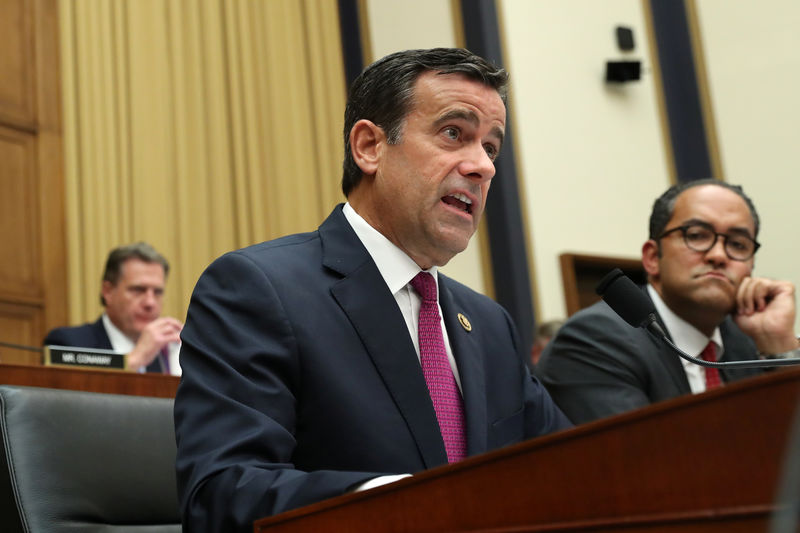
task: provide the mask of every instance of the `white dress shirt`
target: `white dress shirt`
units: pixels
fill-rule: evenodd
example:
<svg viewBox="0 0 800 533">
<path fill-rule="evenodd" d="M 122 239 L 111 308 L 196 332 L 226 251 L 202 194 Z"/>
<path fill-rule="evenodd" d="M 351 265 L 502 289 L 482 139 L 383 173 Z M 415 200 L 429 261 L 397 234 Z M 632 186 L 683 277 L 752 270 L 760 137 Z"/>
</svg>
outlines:
<svg viewBox="0 0 800 533">
<path fill-rule="evenodd" d="M 647 290 L 661 319 L 669 333 L 675 345 L 687 354 L 700 358 L 702 352 L 711 339 L 716 345 L 717 360 L 721 359 L 724 349 L 719 327 L 715 328 L 710 339 L 693 326 L 678 316 L 665 304 L 656 290 L 648 283 Z M 706 391 L 705 368 L 681 358 L 684 370 L 687 376 L 692 394 Z"/>
<path fill-rule="evenodd" d="M 113 350 L 118 353 L 129 354 L 137 344 L 124 334 L 120 329 L 115 326 L 105 312 L 102 316 L 103 324 L 112 346 Z M 168 346 L 168 357 L 170 373 L 172 375 L 181 376 L 181 368 L 179 362 L 179 355 L 180 343 L 170 343 Z M 146 373 L 146 367 L 142 366 L 135 370 L 140 373 Z"/>
<path fill-rule="evenodd" d="M 421 269 L 409 256 L 370 225 L 347 202 L 343 209 L 344 215 L 371 256 L 386 284 L 393 295 L 404 318 L 419 360 L 420 355 L 418 333 L 419 312 L 421 305 L 421 298 L 409 283 Z M 441 307 L 438 302 L 440 322 L 449 361 L 460 390 L 461 387 L 460 377 L 456 364 L 443 318 Z M 432 275 L 437 284 L 438 295 L 438 277 L 437 266 L 426 271 Z"/>
<path fill-rule="evenodd" d="M 385 282 L 395 299 L 405 321 L 418 358 L 420 354 L 418 334 L 419 310 L 421 306 L 421 298 L 409 283 L 422 270 L 409 256 L 374 228 L 353 209 L 348 202 L 342 207 L 345 217 L 372 258 Z M 397 481 L 411 475 L 409 473 L 376 477 L 365 482 L 352 489 L 355 493 Z M 449 361 L 460 390 L 461 388 L 460 378 L 443 319 L 443 315 L 437 298 L 441 328 Z M 436 281 L 438 294 L 438 277 L 437 266 L 427 270 Z"/>
</svg>

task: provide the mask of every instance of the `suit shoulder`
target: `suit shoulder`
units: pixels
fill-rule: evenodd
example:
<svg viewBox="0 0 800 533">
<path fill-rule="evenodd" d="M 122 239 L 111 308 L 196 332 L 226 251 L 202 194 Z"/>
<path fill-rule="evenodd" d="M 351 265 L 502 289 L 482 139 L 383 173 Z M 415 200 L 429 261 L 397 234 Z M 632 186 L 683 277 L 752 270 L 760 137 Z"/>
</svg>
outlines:
<svg viewBox="0 0 800 533">
<path fill-rule="evenodd" d="M 77 326 L 65 326 L 52 329 L 46 336 L 43 343 L 45 345 L 64 345 L 66 346 L 81 345 L 91 339 L 96 327 L 96 323 L 87 323 Z"/>
<path fill-rule="evenodd" d="M 319 231 L 312 231 L 314 232 L 297 233 L 262 242 L 230 252 L 224 255 L 233 254 L 238 254 L 255 259 L 259 258 L 265 255 L 280 253 L 285 249 L 312 244 L 316 243 L 319 239 Z"/>
<path fill-rule="evenodd" d="M 575 375 L 599 372 L 603 377 L 610 373 L 617 379 L 629 380 L 631 374 L 638 375 L 641 382 L 649 361 L 657 361 L 656 357 L 642 357 L 642 354 L 659 352 L 658 342 L 644 329 L 631 327 L 605 303 L 601 301 L 581 310 L 568 319 L 545 348 L 536 367 L 536 374 L 549 386 Z"/>
<path fill-rule="evenodd" d="M 607 328 L 636 331 L 636 329 L 630 326 L 602 300 L 577 312 L 565 322 L 564 326 L 582 327 L 581 326 L 607 329 Z"/>
<path fill-rule="evenodd" d="M 630 350 L 632 346 L 638 346 L 640 350 L 645 347 L 649 349 L 654 341 L 643 328 L 634 328 L 617 315 L 605 302 L 601 301 L 579 311 L 569 318 L 559 330 L 552 344 L 551 351 L 572 350 L 579 346 L 586 347 L 590 346 L 605 351 L 621 352 Z"/>
<path fill-rule="evenodd" d="M 274 264 L 280 265 L 284 260 L 295 261 L 304 255 L 309 255 L 311 250 L 319 250 L 319 236 L 318 231 L 294 234 L 259 243 L 225 253 L 215 259 L 208 268 L 232 264 L 250 263 L 262 269 Z M 304 254 L 298 255 L 298 248 L 307 248 Z"/>
</svg>

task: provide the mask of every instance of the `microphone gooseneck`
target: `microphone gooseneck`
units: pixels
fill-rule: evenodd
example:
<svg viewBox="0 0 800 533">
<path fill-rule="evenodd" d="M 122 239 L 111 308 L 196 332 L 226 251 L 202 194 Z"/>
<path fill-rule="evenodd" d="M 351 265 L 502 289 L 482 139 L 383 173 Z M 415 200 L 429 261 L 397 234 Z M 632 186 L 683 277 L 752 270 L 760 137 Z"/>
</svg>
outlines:
<svg viewBox="0 0 800 533">
<path fill-rule="evenodd" d="M 0 346 L 5 347 L 21 350 L 43 353 L 43 348 L 41 347 L 32 346 L 0 341 Z"/>
<path fill-rule="evenodd" d="M 665 342 L 677 355 L 688 361 L 701 366 L 715 368 L 757 368 L 794 365 L 800 363 L 800 358 L 770 359 L 760 359 L 737 361 L 717 362 L 707 361 L 687 354 L 678 348 L 671 340 L 657 321 L 654 305 L 633 282 L 617 267 L 606 275 L 597 286 L 596 291 L 611 308 L 624 320 L 633 327 L 643 327 Z"/>
</svg>

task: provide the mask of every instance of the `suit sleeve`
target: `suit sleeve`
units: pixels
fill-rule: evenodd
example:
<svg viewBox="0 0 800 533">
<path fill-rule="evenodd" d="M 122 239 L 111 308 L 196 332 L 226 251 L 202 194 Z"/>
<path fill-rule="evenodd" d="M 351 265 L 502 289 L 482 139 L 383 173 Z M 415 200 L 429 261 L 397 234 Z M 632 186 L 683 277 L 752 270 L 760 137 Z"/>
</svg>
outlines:
<svg viewBox="0 0 800 533">
<path fill-rule="evenodd" d="M 514 323 L 507 311 L 503 310 L 506 326 L 516 353 L 516 357 L 522 378 L 522 386 L 524 405 L 524 439 L 529 439 L 573 427 L 571 422 L 554 402 L 549 393 L 536 377 L 532 376 L 527 366 L 524 362 L 528 358 L 527 350 L 521 351 L 519 339 Z"/>
<path fill-rule="evenodd" d="M 647 393 L 647 378 L 640 356 L 651 349 L 641 338 L 647 335 L 606 314 L 593 310 L 577 314 L 567 322 L 545 349 L 535 371 L 555 401 L 573 423 L 578 424 L 642 407 L 651 403 Z"/>
<path fill-rule="evenodd" d="M 175 421 L 177 445 L 176 468 L 184 531 L 252 531 L 253 520 L 341 494 L 378 473 L 321 471 L 305 472 L 295 469 L 291 461 L 295 447 L 296 404 L 299 388 L 300 360 L 290 323 L 270 279 L 252 260 L 233 252 L 215 261 L 200 278 L 193 294 L 183 332 L 180 358 L 183 374 L 175 401 Z"/>
<path fill-rule="evenodd" d="M 531 374 L 527 366 L 522 362 L 525 422 L 524 429 L 524 439 L 529 439 L 559 431 L 572 428 L 573 424 L 558 405 L 554 401 L 548 391 L 536 377 Z"/>
</svg>

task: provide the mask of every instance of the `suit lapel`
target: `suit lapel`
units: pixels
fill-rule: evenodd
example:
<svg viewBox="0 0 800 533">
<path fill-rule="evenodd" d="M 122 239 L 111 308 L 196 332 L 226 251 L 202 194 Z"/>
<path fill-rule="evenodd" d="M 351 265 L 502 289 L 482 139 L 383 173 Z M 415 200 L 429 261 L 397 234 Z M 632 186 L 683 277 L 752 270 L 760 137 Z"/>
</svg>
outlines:
<svg viewBox="0 0 800 533">
<path fill-rule="evenodd" d="M 733 361 L 753 359 L 758 358 L 757 349 L 751 338 L 745 335 L 735 324 L 729 315 L 720 325 L 720 332 L 724 348 L 720 361 Z M 764 369 L 728 368 L 722 368 L 720 372 L 725 382 L 735 381 L 750 376 L 761 374 Z"/>
<path fill-rule="evenodd" d="M 94 346 L 97 346 L 98 348 L 112 350 L 113 348 L 109 337 L 107 333 L 101 316 L 96 322 L 92 324 L 92 328 L 93 334 L 95 338 L 95 342 Z"/>
<path fill-rule="evenodd" d="M 339 206 L 319 229 L 323 248 L 323 264 L 344 277 L 331 288 L 332 295 L 349 319 L 394 401 L 415 440 L 424 465 L 428 468 L 447 463 L 447 457 L 432 402 L 402 314 L 376 266 L 344 217 Z"/>
<path fill-rule="evenodd" d="M 479 334 L 472 329 L 482 326 L 471 321 L 468 311 L 457 300 L 448 285 L 449 280 L 439 273 L 439 297 L 449 340 L 454 354 L 460 377 L 466 417 L 468 455 L 474 455 L 487 451 L 487 407 L 484 371 L 480 348 L 477 339 Z"/>
</svg>

